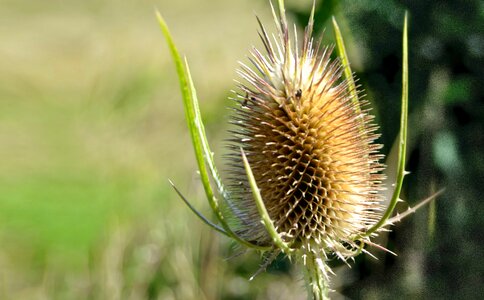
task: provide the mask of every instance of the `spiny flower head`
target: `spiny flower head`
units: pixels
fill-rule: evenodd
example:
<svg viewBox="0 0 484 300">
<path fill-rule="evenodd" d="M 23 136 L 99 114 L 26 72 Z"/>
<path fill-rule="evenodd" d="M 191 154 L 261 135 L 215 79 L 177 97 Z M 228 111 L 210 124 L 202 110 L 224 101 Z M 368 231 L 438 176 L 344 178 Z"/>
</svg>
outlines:
<svg viewBox="0 0 484 300">
<path fill-rule="evenodd" d="M 382 189 L 382 155 L 377 152 L 382 146 L 375 143 L 377 126 L 373 122 L 365 101 L 357 98 L 361 91 L 351 91 L 351 85 L 344 79 L 342 63 L 337 59 L 331 59 L 332 48 L 316 43 L 312 37 L 313 21 L 311 16 L 300 46 L 295 28 L 292 35 L 289 31 L 285 17 L 282 11 L 279 18 L 274 14 L 278 33 L 270 38 L 260 21 L 260 36 L 266 51 L 262 52 L 254 47 L 251 51 L 250 60 L 252 67 L 241 63 L 239 90 L 236 98 L 237 106 L 230 120 L 236 129 L 231 130 L 229 162 L 231 175 L 228 187 L 232 204 L 241 224 L 239 234 L 246 239 L 260 245 L 270 245 L 272 241 L 260 219 L 246 174 L 240 153 L 240 147 L 245 152 L 264 203 L 278 233 L 294 249 L 301 249 L 324 257 L 333 253 L 343 259 L 350 257 L 358 246 L 354 241 L 381 218 L 381 197 L 377 192 Z"/>
</svg>

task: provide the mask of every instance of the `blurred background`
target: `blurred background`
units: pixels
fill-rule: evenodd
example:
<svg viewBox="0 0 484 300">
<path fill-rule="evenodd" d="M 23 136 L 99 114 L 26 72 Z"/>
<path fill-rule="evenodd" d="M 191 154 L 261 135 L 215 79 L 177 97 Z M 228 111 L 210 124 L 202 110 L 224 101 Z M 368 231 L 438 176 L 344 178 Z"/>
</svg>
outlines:
<svg viewBox="0 0 484 300">
<path fill-rule="evenodd" d="M 257 271 L 262 258 L 255 252 L 243 253 L 226 239 L 214 233 L 193 216 L 168 185 L 169 177 L 203 213 L 210 215 L 196 172 L 196 163 L 186 127 L 176 73 L 154 15 L 156 7 L 167 20 L 180 51 L 188 56 L 210 142 L 218 158 L 223 150 L 228 109 L 238 59 L 244 61 L 251 45 L 260 46 L 254 12 L 272 29 L 271 9 L 266 0 L 209 0 L 47 1 L 1 0 L 0 13 L 0 299 L 306 299 L 304 283 L 297 267 L 281 257 L 251 283 L 247 279 Z M 479 299 L 484 295 L 483 232 L 484 225 L 482 191 L 484 184 L 484 108 L 483 104 L 484 6 L 479 0 L 456 1 L 328 0 L 317 4 L 317 25 L 327 45 L 333 42 L 329 16 L 337 16 L 345 37 L 352 66 L 371 101 L 381 129 L 385 154 L 389 151 L 398 131 L 401 85 L 401 39 L 404 10 L 409 10 L 410 80 L 410 139 L 408 169 L 413 173 L 406 178 L 403 196 L 407 201 L 398 208 L 403 210 L 443 187 L 447 189 L 440 199 L 402 222 L 379 241 L 398 254 L 396 258 L 377 249 L 368 248 L 379 260 L 361 254 L 351 268 L 334 261 L 333 299 Z M 306 24 L 312 1 L 287 1 L 288 17 L 302 27 Z"/>
</svg>

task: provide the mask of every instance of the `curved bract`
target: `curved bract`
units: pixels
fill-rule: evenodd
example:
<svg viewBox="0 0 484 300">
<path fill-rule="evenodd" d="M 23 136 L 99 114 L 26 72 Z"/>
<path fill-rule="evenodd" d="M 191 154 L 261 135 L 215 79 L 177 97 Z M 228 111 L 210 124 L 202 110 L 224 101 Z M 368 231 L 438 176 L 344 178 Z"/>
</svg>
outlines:
<svg viewBox="0 0 484 300">
<path fill-rule="evenodd" d="M 251 243 L 240 238 L 229 226 L 211 186 L 207 166 L 207 164 L 213 179 L 216 181 L 219 194 L 225 195 L 224 190 L 213 160 L 213 155 L 208 144 L 203 124 L 201 118 L 196 91 L 193 84 L 187 63 L 183 64 L 181 57 L 173 41 L 173 39 L 164 20 L 158 11 L 157 16 L 160 26 L 169 46 L 174 61 L 176 65 L 180 86 L 182 92 L 186 118 L 196 156 L 200 174 L 206 195 L 209 203 L 223 230 L 218 227 L 214 227 L 211 222 L 207 222 L 208 218 L 200 218 L 206 223 L 218 231 L 230 237 L 244 245 L 261 250 L 268 250 L 268 247 L 262 247 Z M 203 216 L 197 212 L 196 216 Z M 189 207 L 195 211 L 191 205 Z"/>
</svg>

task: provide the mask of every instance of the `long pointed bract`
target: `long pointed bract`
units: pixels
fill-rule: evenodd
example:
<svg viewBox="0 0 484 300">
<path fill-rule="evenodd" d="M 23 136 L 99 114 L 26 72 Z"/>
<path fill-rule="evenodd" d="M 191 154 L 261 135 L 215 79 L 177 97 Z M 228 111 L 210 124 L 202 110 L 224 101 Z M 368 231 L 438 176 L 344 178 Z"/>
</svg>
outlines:
<svg viewBox="0 0 484 300">
<path fill-rule="evenodd" d="M 337 52 L 343 66 L 344 74 L 348 85 L 348 89 L 352 100 L 355 105 L 355 109 L 357 113 L 360 113 L 360 106 L 358 102 L 358 94 L 355 82 L 352 71 L 350 66 L 349 61 L 344 43 L 343 37 L 341 33 L 340 29 L 334 16 L 333 16 L 332 20 L 335 34 Z"/>
<path fill-rule="evenodd" d="M 368 236 L 379 229 L 387 223 L 387 221 L 393 213 L 399 198 L 402 187 L 405 174 L 406 155 L 407 135 L 408 111 L 408 41 L 407 24 L 408 14 L 406 11 L 404 20 L 403 39 L 402 86 L 401 113 L 400 128 L 398 151 L 398 162 L 397 177 L 393 194 L 389 205 L 379 222 L 367 230 L 364 236 Z"/>
<path fill-rule="evenodd" d="M 227 236 L 227 238 L 231 236 L 222 228 L 214 224 L 195 208 L 178 189 L 170 179 L 169 182 L 172 186 L 175 191 L 179 196 L 195 215 L 199 217 L 203 222 L 211 227 L 215 230 Z"/>
<path fill-rule="evenodd" d="M 387 224 L 393 224 L 400 221 L 409 215 L 416 212 L 419 209 L 434 200 L 439 196 L 445 191 L 445 187 L 425 199 L 421 200 L 418 204 L 412 207 L 409 207 L 407 210 L 392 217 L 387 220 Z"/>
<path fill-rule="evenodd" d="M 263 250 L 267 250 L 268 248 L 253 244 L 241 238 L 231 230 L 222 212 L 217 199 L 214 194 L 211 186 L 206 164 L 210 164 L 210 169 L 215 180 L 217 180 L 221 183 L 213 163 L 213 158 L 206 137 L 198 106 L 198 101 L 188 67 L 188 65 L 183 66 L 181 57 L 175 45 L 166 23 L 159 12 L 156 12 L 157 18 L 162 31 L 168 44 L 177 69 L 178 77 L 183 98 L 185 113 L 198 165 L 202 183 L 209 203 L 218 220 L 227 234 L 235 240 L 248 247 Z M 223 194 L 223 190 L 220 192 Z"/>
<path fill-rule="evenodd" d="M 253 196 L 263 223 L 267 231 L 272 239 L 273 243 L 279 248 L 286 254 L 288 254 L 292 252 L 288 244 L 283 241 L 280 236 L 273 224 L 273 222 L 270 217 L 265 206 L 261 195 L 247 158 L 242 148 L 241 149 L 241 153 L 248 180 L 252 191 Z"/>
</svg>

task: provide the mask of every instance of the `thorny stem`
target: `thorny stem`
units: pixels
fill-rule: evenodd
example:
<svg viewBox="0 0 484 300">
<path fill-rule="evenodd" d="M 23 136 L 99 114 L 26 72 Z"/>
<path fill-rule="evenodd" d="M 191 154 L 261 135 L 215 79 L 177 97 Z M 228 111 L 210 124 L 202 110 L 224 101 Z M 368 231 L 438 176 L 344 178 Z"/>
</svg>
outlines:
<svg viewBox="0 0 484 300">
<path fill-rule="evenodd" d="M 311 295 L 313 300 L 329 300 L 329 272 L 331 272 L 329 268 L 326 264 L 325 259 L 319 256 L 311 251 L 309 251 L 303 255 L 305 267 L 308 286 L 308 294 Z"/>
</svg>

